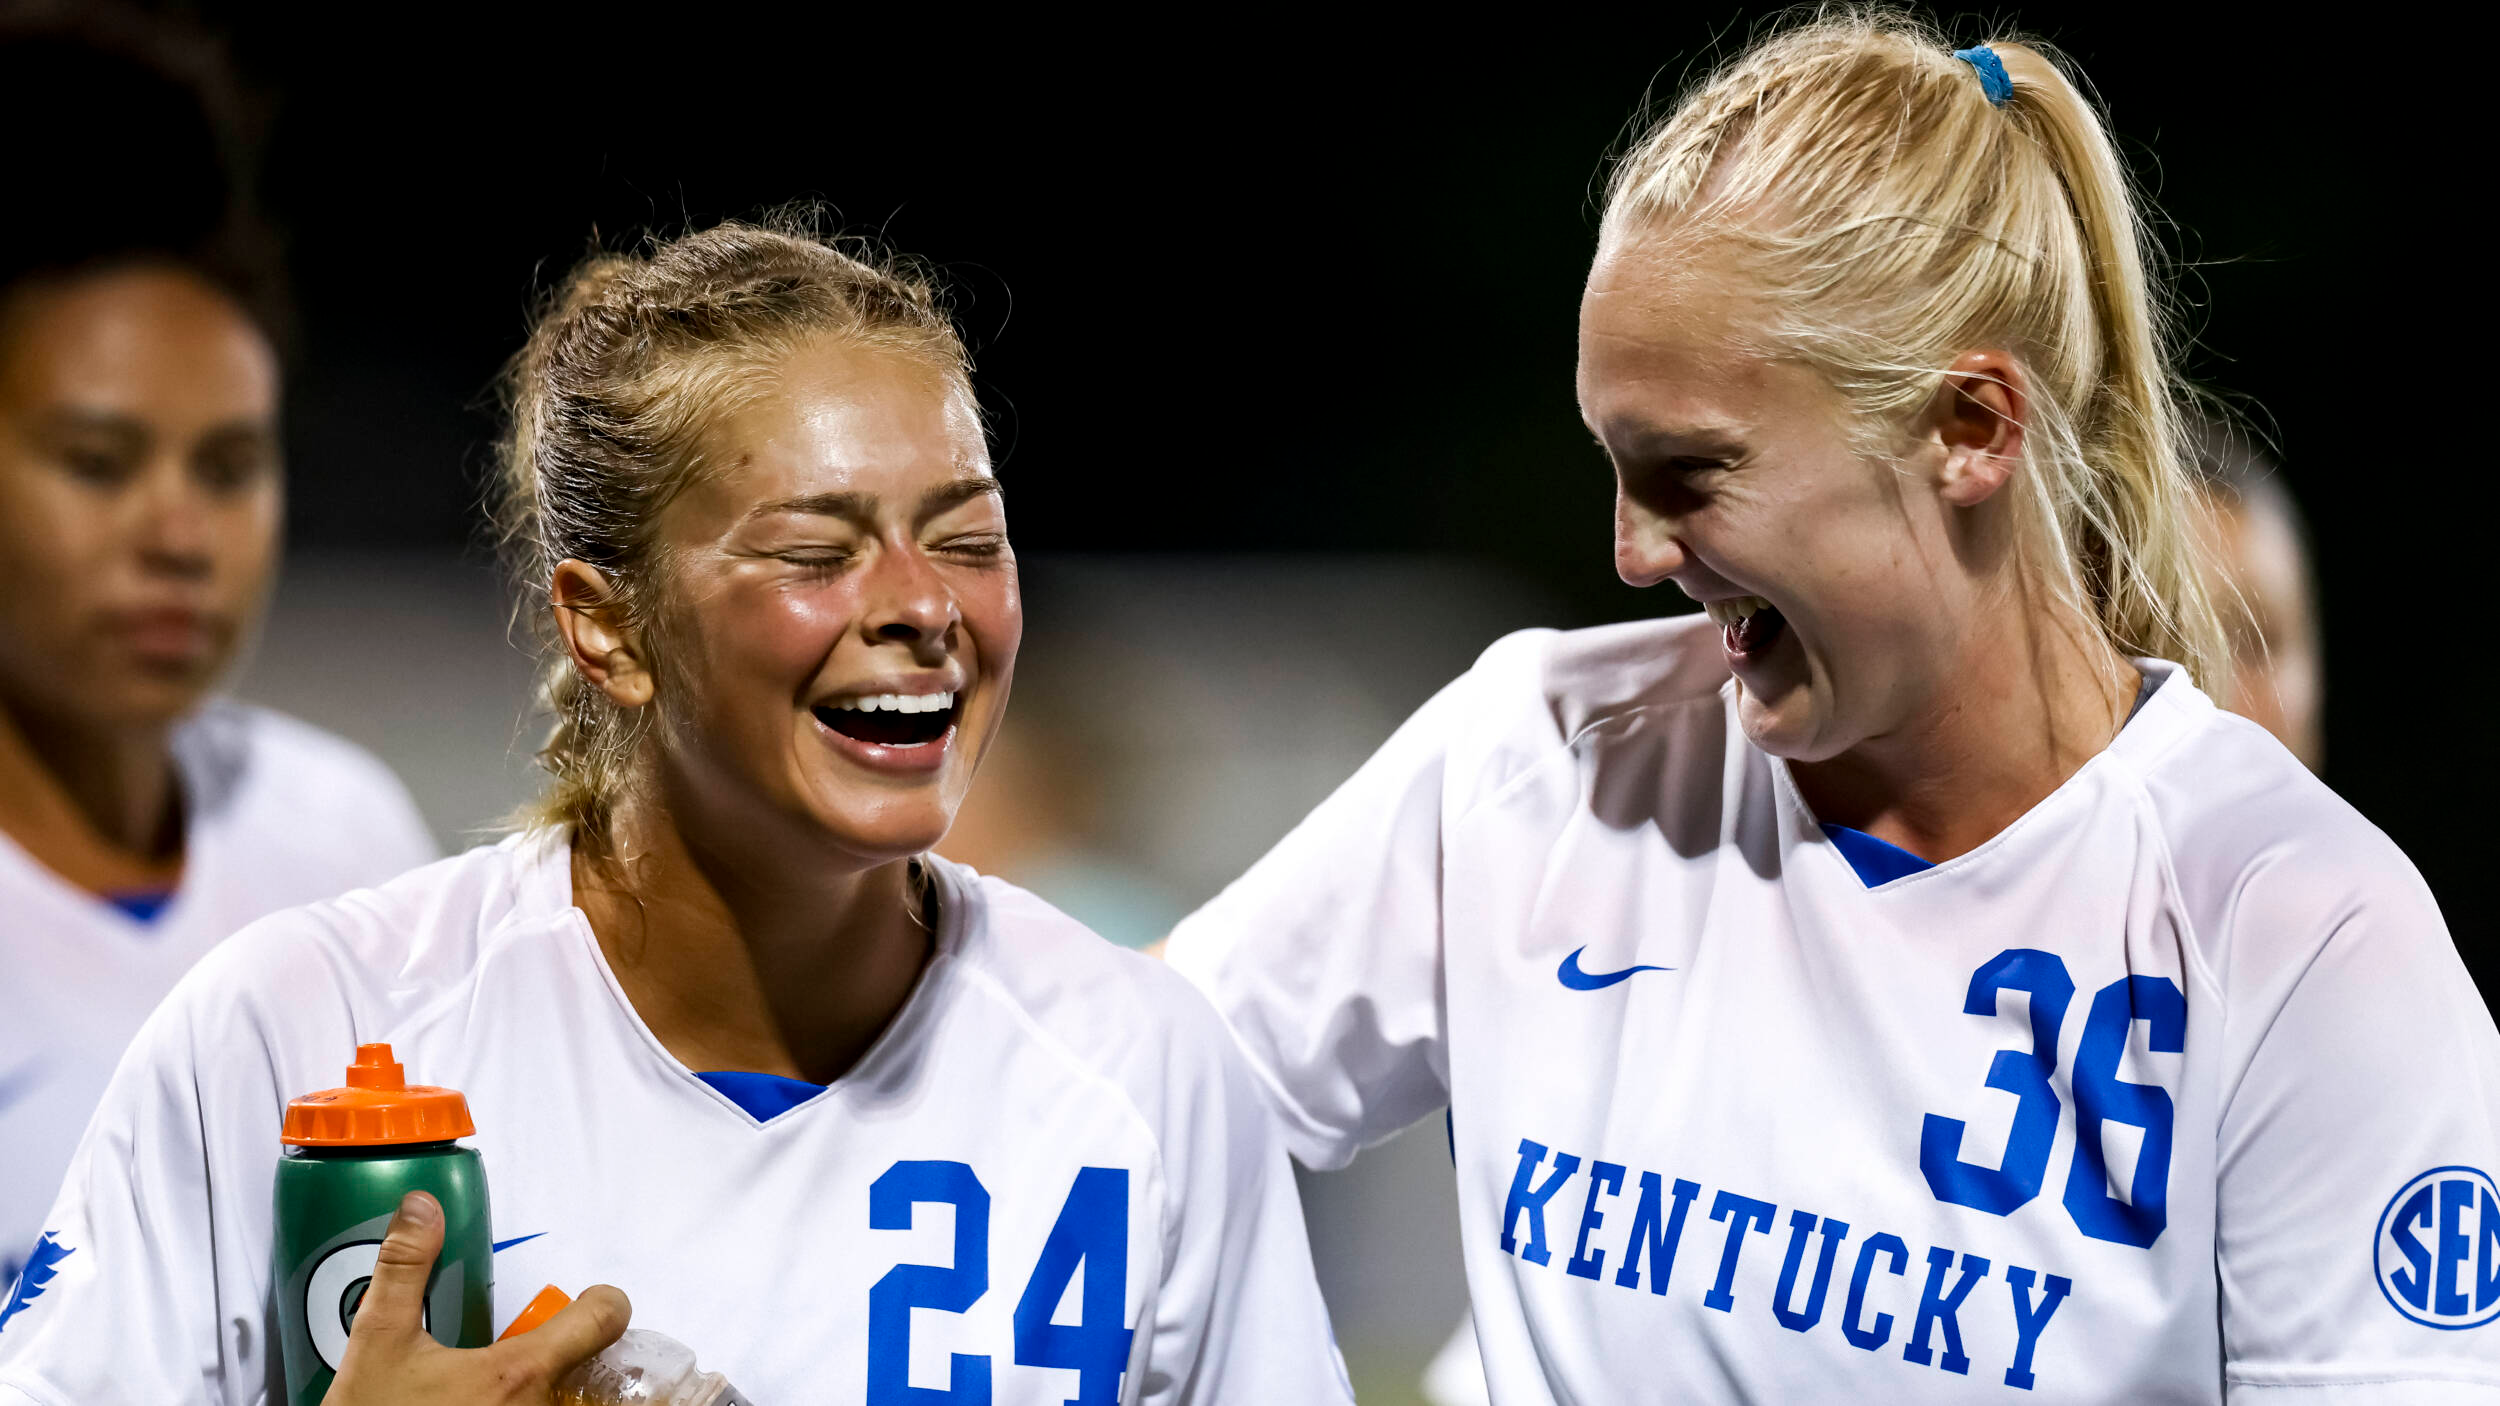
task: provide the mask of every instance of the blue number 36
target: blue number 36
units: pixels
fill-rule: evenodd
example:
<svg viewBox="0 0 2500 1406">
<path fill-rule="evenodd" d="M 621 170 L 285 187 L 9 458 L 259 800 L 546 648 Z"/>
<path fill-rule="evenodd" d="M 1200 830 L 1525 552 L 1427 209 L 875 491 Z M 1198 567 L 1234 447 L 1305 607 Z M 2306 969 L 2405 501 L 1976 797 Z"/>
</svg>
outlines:
<svg viewBox="0 0 2500 1406">
<path fill-rule="evenodd" d="M 2077 1141 L 2062 1199 L 2069 1216 L 2085 1236 L 2148 1249 L 2164 1230 L 2175 1115 L 2172 1100 L 2163 1088 L 2121 1081 L 2116 1073 L 2134 1023 L 2146 1022 L 2148 1049 L 2161 1054 L 2183 1052 L 2187 1007 L 2179 986 L 2168 978 L 2135 975 L 2112 982 L 2093 995 L 2072 1076 Z M 2000 992 L 2017 989 L 2030 995 L 2031 1050 L 2000 1049 L 1991 1065 L 1986 1086 L 2016 1095 L 2018 1105 L 2001 1165 L 1993 1168 L 1961 1161 L 1964 1121 L 1931 1113 L 1924 1116 L 1919 1165 L 1938 1200 L 2004 1215 L 2034 1199 L 2042 1188 L 2063 1105 L 2054 1086 L 2060 1029 L 2076 988 L 2061 958 L 2038 949 L 2008 949 L 1975 970 L 1963 1008 L 1969 1014 L 1994 1015 Z M 2109 1122 L 2140 1128 L 2144 1138 L 2125 1201 L 2110 1193 L 2101 1133 Z"/>
<path fill-rule="evenodd" d="M 1123 1324 L 1127 1274 L 1128 1171 L 1087 1166 L 1080 1170 L 1013 1313 L 1015 1364 L 1077 1369 L 1080 1389 L 1066 1406 L 1116 1406 L 1134 1332 Z M 891 1167 L 870 1186 L 870 1227 L 879 1230 L 908 1230 L 919 1204 L 951 1204 L 956 1211 L 951 1265 L 896 1264 L 870 1289 L 867 1406 L 988 1406 L 992 1399 L 991 1359 L 986 1355 L 954 1353 L 947 1388 L 915 1387 L 909 1383 L 911 1314 L 917 1308 L 962 1314 L 988 1292 L 989 1193 L 968 1165 L 952 1161 L 901 1161 Z M 1081 1264 L 1085 1270 L 1079 1322 L 1071 1327 L 1050 1320 Z"/>
</svg>

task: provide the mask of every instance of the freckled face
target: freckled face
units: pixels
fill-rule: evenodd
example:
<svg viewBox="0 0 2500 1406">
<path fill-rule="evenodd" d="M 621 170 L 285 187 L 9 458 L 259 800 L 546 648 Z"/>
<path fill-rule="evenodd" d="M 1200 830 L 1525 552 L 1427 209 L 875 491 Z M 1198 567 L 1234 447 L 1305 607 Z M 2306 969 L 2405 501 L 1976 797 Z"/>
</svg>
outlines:
<svg viewBox="0 0 2500 1406">
<path fill-rule="evenodd" d="M 0 689 L 21 702 L 64 715 L 122 725 L 162 724 L 193 708 L 227 667 L 258 612 L 275 565 L 282 504 L 277 435 L 279 368 L 266 339 L 231 301 L 187 273 L 136 268 L 21 288 L 0 301 Z"/>
<path fill-rule="evenodd" d="M 1898 464 L 1866 459 L 1846 435 L 1846 405 L 1812 367 L 1768 355 L 1746 331 L 1743 275 L 1719 256 L 1655 239 L 1616 240 L 1602 248 L 1583 298 L 1578 386 L 1583 414 L 1614 463 L 1617 479 L 1615 553 L 1619 575 L 1637 587 L 1669 579 L 1723 620 L 1722 645 L 1740 689 L 1740 719 L 1749 737 L 1767 752 L 1800 761 L 1824 760 L 1896 726 L 1935 693 L 1944 660 L 1958 582 L 1929 460 L 1941 452 L 1907 444 Z"/>
<path fill-rule="evenodd" d="M 660 706 L 668 778 L 710 813 L 801 822 L 838 852 L 871 864 L 922 852 L 944 836 L 1003 713 L 1021 633 L 1021 598 L 1002 505 L 973 405 L 943 374 L 895 352 L 821 341 L 775 367 L 766 391 L 713 424 L 705 442 L 711 466 L 666 512 L 660 535 L 672 567 L 663 619 Z"/>
</svg>

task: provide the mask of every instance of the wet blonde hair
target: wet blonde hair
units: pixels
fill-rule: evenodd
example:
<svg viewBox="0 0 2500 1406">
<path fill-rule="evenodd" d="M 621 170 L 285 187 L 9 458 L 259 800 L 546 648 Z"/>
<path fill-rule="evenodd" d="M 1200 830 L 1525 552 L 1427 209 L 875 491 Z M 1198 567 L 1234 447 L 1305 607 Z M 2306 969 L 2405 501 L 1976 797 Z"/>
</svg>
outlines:
<svg viewBox="0 0 2500 1406">
<path fill-rule="evenodd" d="M 1863 447 L 1876 451 L 1937 394 L 1955 357 L 1977 347 L 2003 348 L 2028 371 L 2029 411 L 2017 490 L 2026 508 L 2018 541 L 2027 575 L 2124 653 L 2177 660 L 2208 691 L 2225 686 L 2229 655 L 2208 587 L 2165 304 L 2140 206 L 2098 111 L 2055 57 L 2020 39 L 1990 39 L 2012 91 L 1992 105 L 1979 72 L 1926 23 L 1890 9 L 1825 10 L 1764 39 L 1696 87 L 1616 165 L 1606 194 L 1605 237 L 1618 242 L 1661 233 L 1731 240 L 1757 285 L 1771 350 L 1815 365 L 1855 410 Z"/>
<path fill-rule="evenodd" d="M 704 470 L 706 432 L 719 416 L 760 390 L 772 366 L 802 346 L 829 337 L 909 355 L 933 366 L 969 401 L 969 354 L 927 277 L 907 264 L 816 235 L 804 211 L 761 224 L 730 222 L 671 240 L 649 239 L 637 252 L 595 254 L 552 291 L 503 380 L 509 430 L 501 449 L 500 535 L 543 657 L 539 699 L 555 721 L 537 756 L 553 780 L 541 798 L 515 818 L 520 824 L 565 826 L 577 844 L 599 851 L 651 709 L 627 716 L 575 670 L 554 627 L 549 593 L 553 568 L 569 557 L 600 569 L 653 669 L 664 652 L 654 634 L 667 570 L 656 539 L 659 513 Z"/>
</svg>

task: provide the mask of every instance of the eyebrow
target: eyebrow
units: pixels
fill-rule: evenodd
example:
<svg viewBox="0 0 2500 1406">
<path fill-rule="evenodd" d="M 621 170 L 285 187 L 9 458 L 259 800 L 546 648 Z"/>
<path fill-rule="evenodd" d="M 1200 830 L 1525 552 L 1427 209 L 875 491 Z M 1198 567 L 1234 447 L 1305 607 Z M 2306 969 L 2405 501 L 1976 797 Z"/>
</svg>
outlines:
<svg viewBox="0 0 2500 1406">
<path fill-rule="evenodd" d="M 758 506 L 747 515 L 751 518 L 787 513 L 842 518 L 868 517 L 876 502 L 875 495 L 855 492 L 842 492 L 806 495 L 773 501 Z M 960 476 L 923 494 L 918 507 L 922 516 L 933 516 L 973 499 L 1002 494 L 1000 482 L 986 473 Z"/>
<path fill-rule="evenodd" d="M 155 441 L 156 429 L 143 417 L 119 411 L 70 407 L 51 410 L 36 421 L 37 433 L 52 436 L 104 435 L 132 444 L 145 445 Z M 193 437 L 194 447 L 240 442 L 276 442 L 275 426 L 263 419 L 243 415 L 212 426 Z"/>
<path fill-rule="evenodd" d="M 139 417 L 119 412 L 70 407 L 53 410 L 41 416 L 37 423 L 42 431 L 52 434 L 105 434 L 142 441 L 151 437 L 149 426 Z"/>
<path fill-rule="evenodd" d="M 1584 419 L 1583 423 L 1601 443 L 1644 456 L 1672 456 L 1678 454 L 1732 452 L 1742 448 L 1750 428 L 1730 421 L 1668 425 L 1637 418 L 1618 418 L 1601 425 Z"/>
</svg>

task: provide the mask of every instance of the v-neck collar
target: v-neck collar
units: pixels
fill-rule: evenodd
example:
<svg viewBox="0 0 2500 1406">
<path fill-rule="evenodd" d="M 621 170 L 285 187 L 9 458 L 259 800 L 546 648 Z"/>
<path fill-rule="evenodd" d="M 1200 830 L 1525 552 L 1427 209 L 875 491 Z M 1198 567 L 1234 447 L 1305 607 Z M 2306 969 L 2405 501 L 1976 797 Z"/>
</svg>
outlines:
<svg viewBox="0 0 2500 1406">
<path fill-rule="evenodd" d="M 675 1057 L 656 1036 L 633 1005 L 605 956 L 585 912 L 573 902 L 570 839 L 551 829 L 541 829 L 505 841 L 520 853 L 525 871 L 519 907 L 525 912 L 546 915 L 561 927 L 569 928 L 582 954 L 596 972 L 620 1017 L 652 1059 L 681 1087 L 731 1113 L 757 1130 L 776 1130 L 803 1121 L 818 1109 L 842 1101 L 833 1095 L 862 1082 L 874 1082 L 915 1027 L 927 1019 L 940 987 L 952 979 L 952 967 L 972 918 L 973 894 L 944 861 L 926 855 L 922 865 L 938 892 L 938 922 L 928 959 L 902 1006 L 852 1067 L 807 1100 L 762 1118 Z"/>
<path fill-rule="evenodd" d="M 216 827 L 205 823 L 203 800 L 208 785 L 180 743 L 179 727 L 171 748 L 176 782 L 183 795 L 183 861 L 181 870 L 150 913 L 140 917 L 117 900 L 117 895 L 100 894 L 79 886 L 44 863 L 11 836 L 0 832 L 0 868 L 16 868 L 25 883 L 62 904 L 111 925 L 118 935 L 140 948 L 155 947 L 159 938 L 175 929 L 178 920 L 196 906 L 217 875 Z"/>
<path fill-rule="evenodd" d="M 1887 894 L 1981 866 L 2017 834 L 2099 783 L 2100 773 L 2114 767 L 2139 777 L 2214 705 L 2189 681 L 2183 668 L 2174 662 L 2151 658 L 2131 659 L 2144 680 L 2132 709 L 2111 741 L 2038 802 L 1981 844 L 1958 856 L 1870 884 L 1842 851 L 1802 795 L 1786 759 L 1767 755 L 1776 793 L 1810 847 L 1824 851 L 1825 858 L 1850 876 L 1852 884 L 1872 894 Z"/>
</svg>

